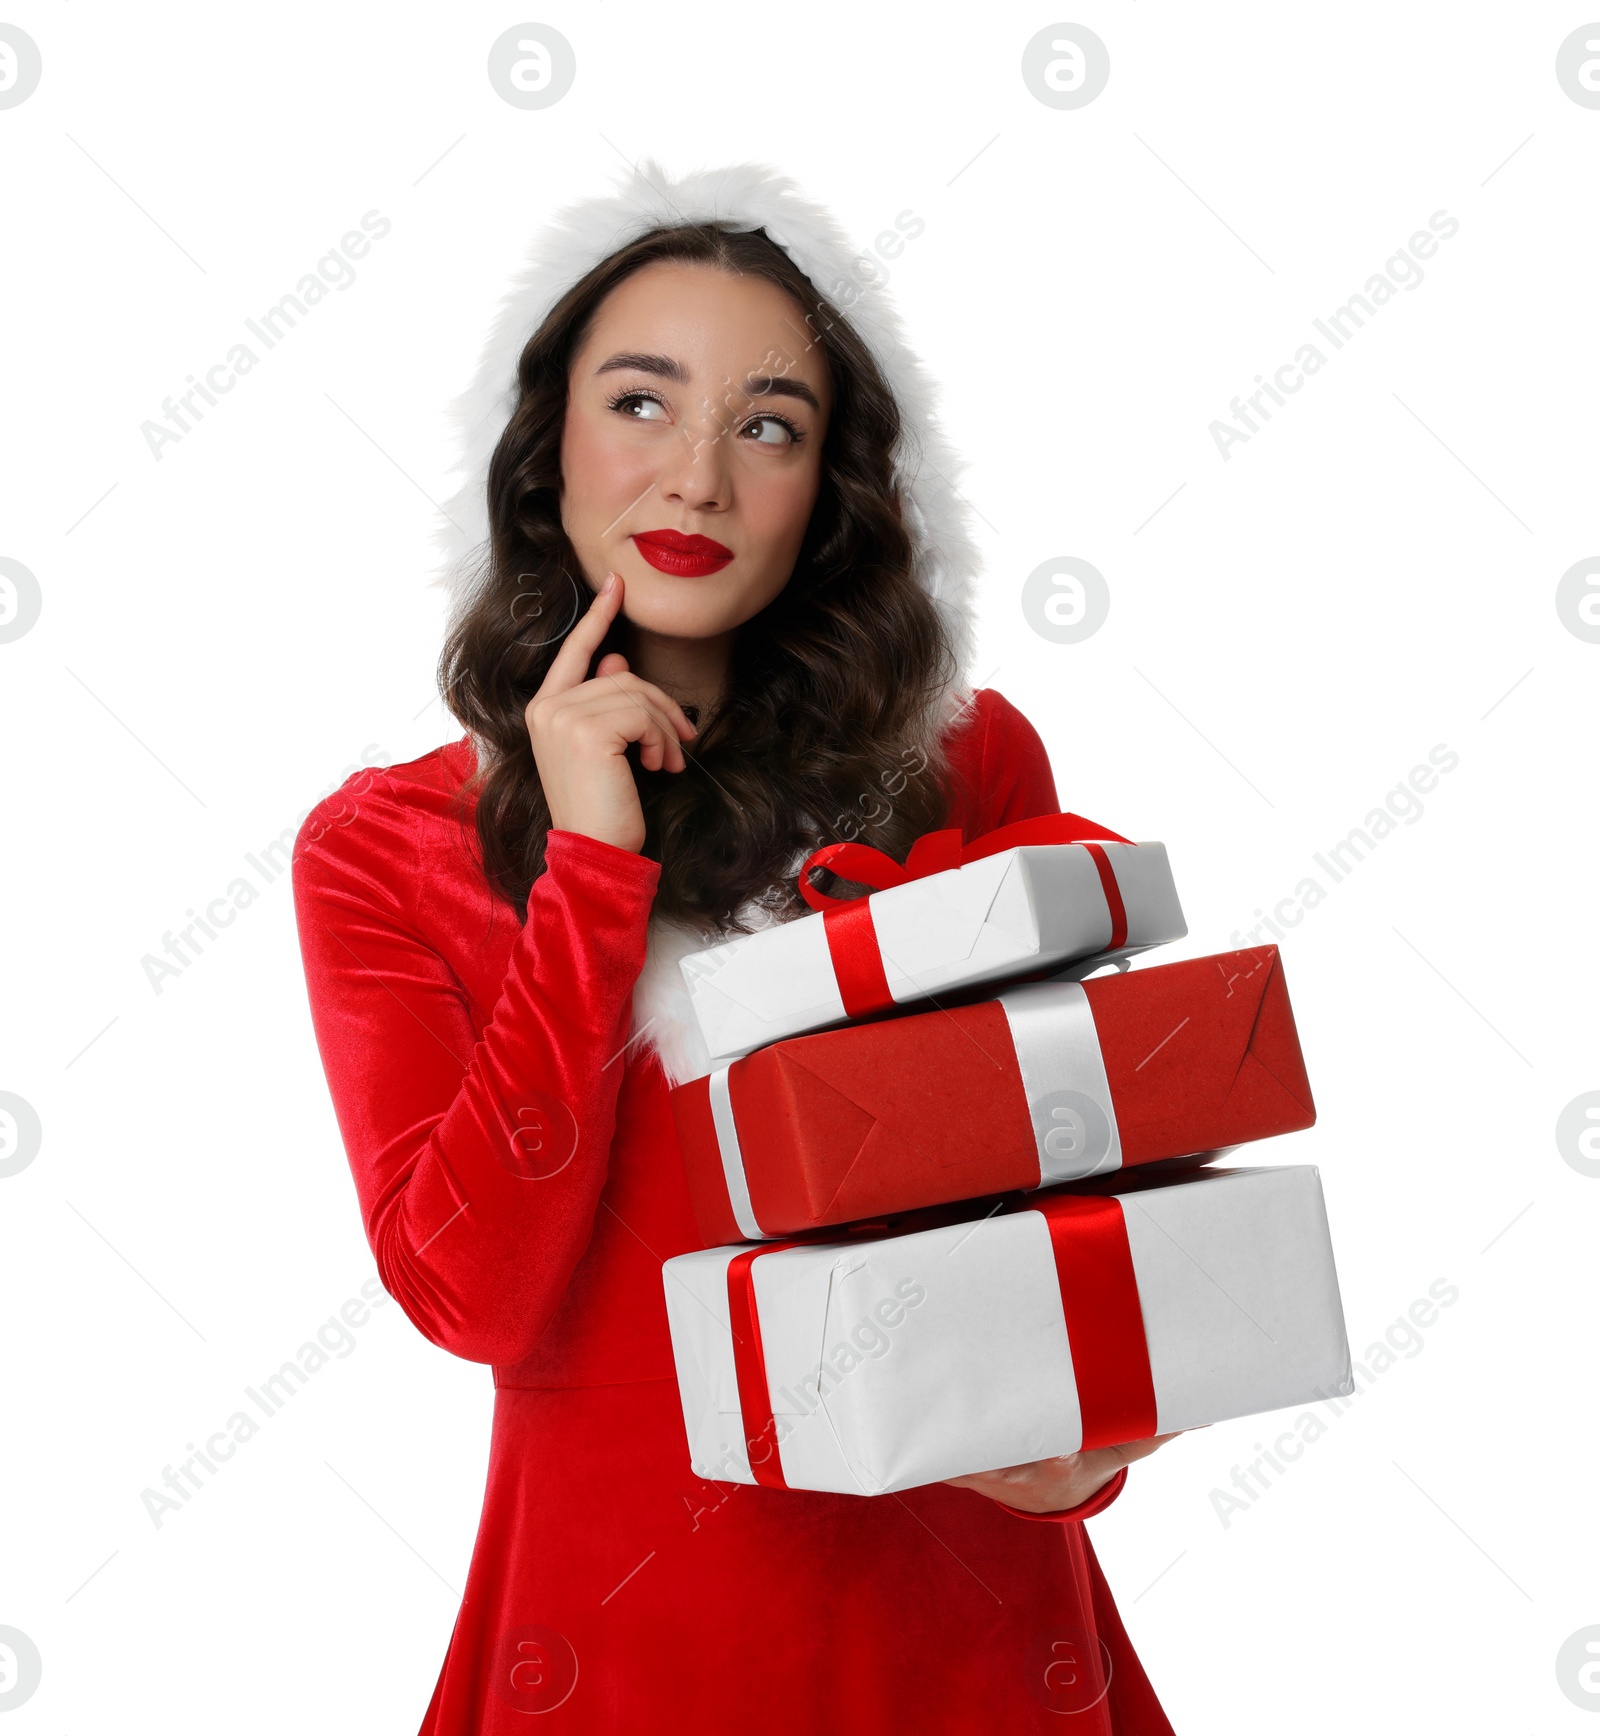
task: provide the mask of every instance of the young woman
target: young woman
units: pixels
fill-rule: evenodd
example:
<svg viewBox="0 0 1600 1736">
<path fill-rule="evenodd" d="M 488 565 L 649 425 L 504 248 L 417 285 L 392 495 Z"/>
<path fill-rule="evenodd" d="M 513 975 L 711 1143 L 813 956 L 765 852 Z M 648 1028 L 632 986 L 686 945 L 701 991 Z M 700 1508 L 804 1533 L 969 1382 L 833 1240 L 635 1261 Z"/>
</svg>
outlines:
<svg viewBox="0 0 1600 1736">
<path fill-rule="evenodd" d="M 566 211 L 504 312 L 466 415 L 492 455 L 450 510 L 469 532 L 487 516 L 486 556 L 459 582 L 440 683 L 465 736 L 410 763 L 357 776 L 307 817 L 293 860 L 297 915 L 317 1038 L 381 1281 L 422 1333 L 449 1352 L 493 1366 L 496 1393 L 487 1494 L 463 1603 L 422 1732 L 443 1736 L 521 1729 L 529 1712 L 569 1731 L 1003 1732 L 1054 1729 L 1068 1712 L 1082 1736 L 1171 1730 L 1123 1629 L 1081 1522 L 1115 1498 L 1148 1440 L 869 1499 L 702 1481 L 690 1469 L 662 1295 L 662 1261 L 698 1245 L 666 1096 L 688 1064 L 673 961 L 718 935 L 804 913 L 793 876 L 810 848 L 856 836 L 901 859 L 916 835 L 948 823 L 970 836 L 1059 806 L 1039 736 L 998 693 L 963 686 L 973 554 L 921 376 L 878 289 L 845 317 L 851 254 L 829 218 L 765 169 L 742 167 L 671 183 L 650 163 L 616 194 Z"/>
</svg>

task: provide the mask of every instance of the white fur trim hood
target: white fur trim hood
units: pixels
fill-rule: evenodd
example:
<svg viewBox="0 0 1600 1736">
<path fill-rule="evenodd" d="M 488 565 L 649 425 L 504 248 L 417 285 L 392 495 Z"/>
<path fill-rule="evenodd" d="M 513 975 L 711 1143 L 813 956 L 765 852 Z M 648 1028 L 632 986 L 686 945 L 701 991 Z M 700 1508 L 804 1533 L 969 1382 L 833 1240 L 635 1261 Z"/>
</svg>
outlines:
<svg viewBox="0 0 1600 1736">
<path fill-rule="evenodd" d="M 516 370 L 522 347 L 563 293 L 603 259 L 654 227 L 721 219 L 740 229 L 764 229 L 839 311 L 869 348 L 899 404 L 904 432 L 895 456 L 918 578 L 943 614 L 959 671 L 944 699 L 947 717 L 965 700 L 973 646 L 972 608 L 979 558 L 955 479 L 964 467 L 937 424 L 935 383 L 905 340 L 902 323 L 881 285 L 860 288 L 853 263 L 860 256 L 828 209 L 804 197 L 793 180 L 760 163 L 739 163 L 673 177 L 648 157 L 620 178 L 613 192 L 569 203 L 536 237 L 499 310 L 471 384 L 451 408 L 461 447 L 459 487 L 446 503 L 435 539 L 443 562 L 433 582 L 447 591 L 452 626 L 473 600 L 488 545 L 487 480 L 489 461 L 517 402 Z M 633 994 L 633 1036 L 655 1050 L 670 1083 L 702 1075 L 710 1064 L 691 1016 L 678 960 L 720 938 L 658 917 L 650 923 L 647 960 Z M 758 926 L 764 915 L 752 908 L 745 913 Z"/>
</svg>

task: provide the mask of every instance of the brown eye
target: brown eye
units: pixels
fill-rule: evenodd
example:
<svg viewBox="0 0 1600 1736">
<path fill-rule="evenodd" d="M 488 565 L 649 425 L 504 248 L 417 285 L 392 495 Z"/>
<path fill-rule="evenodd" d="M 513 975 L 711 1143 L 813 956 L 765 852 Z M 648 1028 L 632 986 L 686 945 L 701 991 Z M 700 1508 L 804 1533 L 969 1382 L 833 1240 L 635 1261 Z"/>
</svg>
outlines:
<svg viewBox="0 0 1600 1736">
<path fill-rule="evenodd" d="M 609 408 L 638 421 L 657 421 L 666 419 L 666 408 L 659 398 L 647 392 L 634 391 L 621 394 L 607 401 Z M 627 406 L 652 404 L 662 412 L 660 416 L 637 414 Z"/>
<path fill-rule="evenodd" d="M 756 418 L 748 425 L 747 429 L 765 425 L 782 431 L 782 438 L 758 437 L 754 443 L 769 444 L 777 446 L 800 444 L 804 436 L 797 426 L 784 417 L 769 412 Z"/>
</svg>

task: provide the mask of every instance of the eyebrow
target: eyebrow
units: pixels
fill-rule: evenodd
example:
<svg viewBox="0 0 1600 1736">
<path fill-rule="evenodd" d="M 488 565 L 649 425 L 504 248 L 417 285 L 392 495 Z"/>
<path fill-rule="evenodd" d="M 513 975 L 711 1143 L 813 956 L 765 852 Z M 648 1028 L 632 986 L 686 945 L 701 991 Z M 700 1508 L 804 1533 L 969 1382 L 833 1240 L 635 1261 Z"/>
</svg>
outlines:
<svg viewBox="0 0 1600 1736">
<path fill-rule="evenodd" d="M 595 370 L 597 376 L 610 371 L 640 371 L 668 379 L 680 384 L 686 384 L 689 376 L 681 363 L 665 355 L 636 352 L 621 352 L 610 357 Z M 752 375 L 745 380 L 742 390 L 749 396 L 786 396 L 802 401 L 820 413 L 820 404 L 814 391 L 802 381 L 778 375 Z"/>
</svg>

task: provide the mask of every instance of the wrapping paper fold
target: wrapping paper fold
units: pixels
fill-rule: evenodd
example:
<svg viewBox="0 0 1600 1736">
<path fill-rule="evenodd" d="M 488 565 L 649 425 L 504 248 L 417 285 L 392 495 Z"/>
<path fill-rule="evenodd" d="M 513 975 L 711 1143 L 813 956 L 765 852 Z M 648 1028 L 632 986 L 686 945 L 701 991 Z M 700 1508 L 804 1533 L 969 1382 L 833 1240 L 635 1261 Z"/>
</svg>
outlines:
<svg viewBox="0 0 1600 1736">
<path fill-rule="evenodd" d="M 725 1061 L 787 1037 L 921 1000 L 959 986 L 981 984 L 1109 951 L 1132 952 L 1185 936 L 1186 928 L 1163 844 L 1099 841 L 1018 846 L 690 954 L 680 965 L 707 1064 Z"/>
<path fill-rule="evenodd" d="M 1277 948 L 1269 945 L 1082 981 L 1047 980 L 1009 988 L 994 999 L 783 1040 L 674 1090 L 671 1099 L 696 1216 L 706 1246 L 789 1234 L 944 1202 L 1069 1181 L 1155 1160 L 1208 1151 L 1311 1126 L 1315 1111 Z"/>
<path fill-rule="evenodd" d="M 665 1293 L 692 1468 L 707 1479 L 873 1495 L 1347 1393 L 1352 1389 L 1349 1351 L 1319 1177 L 1314 1165 L 1127 1176 L 1080 1191 L 1013 1196 L 1004 1209 L 886 1237 L 711 1249 L 665 1262 Z"/>
</svg>

